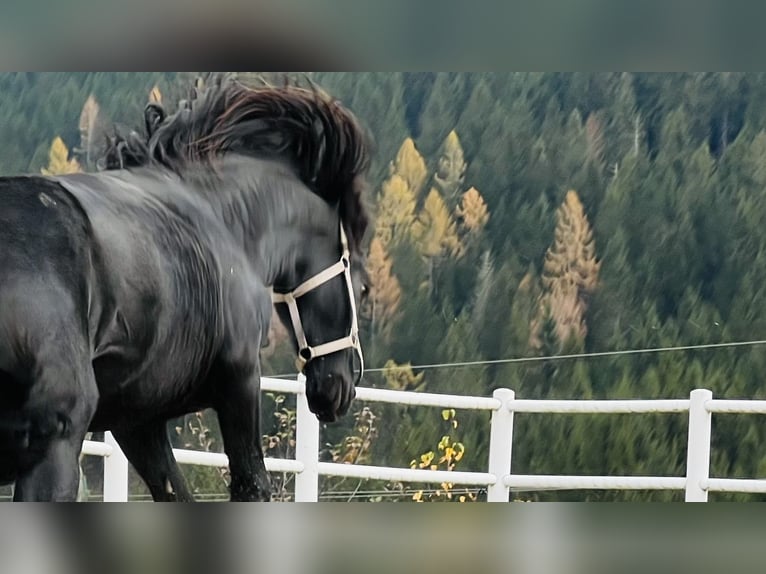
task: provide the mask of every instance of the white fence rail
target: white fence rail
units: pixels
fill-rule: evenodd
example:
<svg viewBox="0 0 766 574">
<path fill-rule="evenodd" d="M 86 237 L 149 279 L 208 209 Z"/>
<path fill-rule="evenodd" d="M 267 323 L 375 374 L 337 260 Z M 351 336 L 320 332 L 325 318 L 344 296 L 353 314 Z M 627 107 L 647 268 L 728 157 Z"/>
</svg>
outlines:
<svg viewBox="0 0 766 574">
<path fill-rule="evenodd" d="M 709 492 L 766 493 L 766 480 L 709 478 L 712 413 L 766 414 L 766 401 L 714 400 L 711 391 L 702 389 L 692 391 L 688 400 L 516 400 L 512 389 L 497 389 L 491 398 L 404 392 L 365 388 L 357 388 L 357 400 L 491 412 L 489 461 L 487 472 L 454 472 L 327 463 L 319 462 L 319 422 L 309 411 L 302 382 L 263 378 L 262 391 L 297 394 L 296 460 L 265 459 L 268 471 L 295 473 L 295 501 L 314 502 L 318 500 L 319 475 L 325 475 L 418 483 L 443 483 L 487 487 L 487 502 L 508 502 L 511 489 L 540 490 L 683 490 L 687 502 L 707 502 Z M 688 413 L 689 422 L 686 477 L 617 476 L 567 476 L 517 475 L 512 473 L 513 413 L 628 414 L 655 413 Z M 128 501 L 128 462 L 108 432 L 104 443 L 85 441 L 82 453 L 104 457 L 104 501 Z M 173 450 L 179 463 L 218 467 L 226 467 L 229 459 L 223 454 L 183 450 Z"/>
</svg>

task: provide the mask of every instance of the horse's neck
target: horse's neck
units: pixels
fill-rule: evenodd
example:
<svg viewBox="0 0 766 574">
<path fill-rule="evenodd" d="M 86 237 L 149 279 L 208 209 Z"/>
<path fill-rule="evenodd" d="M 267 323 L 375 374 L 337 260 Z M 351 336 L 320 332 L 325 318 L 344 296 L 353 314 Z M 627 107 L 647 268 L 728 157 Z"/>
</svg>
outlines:
<svg viewBox="0 0 766 574">
<path fill-rule="evenodd" d="M 290 269 L 294 269 L 297 259 L 309 243 L 307 238 L 317 234 L 334 220 L 332 209 L 282 166 L 255 161 L 252 165 L 237 163 L 230 170 L 232 185 L 227 185 L 225 190 L 210 193 L 216 209 L 237 241 L 241 243 L 251 264 L 265 285 L 272 286 Z"/>
</svg>

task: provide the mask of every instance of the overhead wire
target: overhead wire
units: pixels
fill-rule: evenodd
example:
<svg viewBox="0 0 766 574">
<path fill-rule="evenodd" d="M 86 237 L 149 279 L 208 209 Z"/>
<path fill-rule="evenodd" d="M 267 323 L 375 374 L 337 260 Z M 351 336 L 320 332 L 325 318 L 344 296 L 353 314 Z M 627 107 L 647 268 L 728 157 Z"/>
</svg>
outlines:
<svg viewBox="0 0 766 574">
<path fill-rule="evenodd" d="M 502 359 L 449 362 L 414 365 L 399 365 L 366 369 L 365 372 L 370 373 L 388 372 L 411 369 L 420 371 L 449 368 L 460 368 L 555 361 L 624 356 L 670 352 L 722 349 L 727 348 L 750 347 L 762 345 L 766 345 L 766 340 L 756 340 L 677 346 L 656 347 L 608 351 L 566 354 L 543 356 L 506 358 Z M 295 378 L 298 373 L 284 373 L 273 375 L 263 375 L 269 378 Z"/>
</svg>

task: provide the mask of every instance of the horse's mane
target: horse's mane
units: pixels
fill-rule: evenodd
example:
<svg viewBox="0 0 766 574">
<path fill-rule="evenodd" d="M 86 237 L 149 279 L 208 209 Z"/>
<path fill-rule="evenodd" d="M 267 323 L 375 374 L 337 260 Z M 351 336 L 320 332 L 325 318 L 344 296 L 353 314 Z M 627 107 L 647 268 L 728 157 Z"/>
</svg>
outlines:
<svg viewBox="0 0 766 574">
<path fill-rule="evenodd" d="M 265 85 L 254 87 L 246 86 L 230 76 L 215 74 L 204 83 L 197 79 L 188 100 L 182 100 L 177 111 L 169 116 L 158 103 L 150 103 L 144 111 L 144 136 L 134 131 L 125 136 L 119 133 L 109 139 L 100 164 L 106 169 L 120 169 L 143 166 L 160 166 L 181 174 L 196 163 L 213 164 L 216 158 L 232 153 L 262 158 L 278 158 L 288 160 L 304 183 L 326 201 L 337 204 L 352 241 L 358 249 L 369 220 L 361 198 L 369 165 L 368 141 L 364 131 L 352 113 L 315 86 L 307 88 L 286 84 L 279 86 Z"/>
</svg>

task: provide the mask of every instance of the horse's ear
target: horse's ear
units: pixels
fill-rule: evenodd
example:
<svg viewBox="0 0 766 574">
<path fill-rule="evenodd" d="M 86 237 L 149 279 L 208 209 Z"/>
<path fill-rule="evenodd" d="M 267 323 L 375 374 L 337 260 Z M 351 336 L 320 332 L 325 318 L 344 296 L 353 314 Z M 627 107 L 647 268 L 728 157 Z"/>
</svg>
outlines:
<svg viewBox="0 0 766 574">
<path fill-rule="evenodd" d="M 166 113 L 162 105 L 158 103 L 150 103 L 145 108 L 144 113 L 145 127 L 147 132 L 147 136 L 150 138 L 161 124 L 166 120 Z"/>
</svg>

